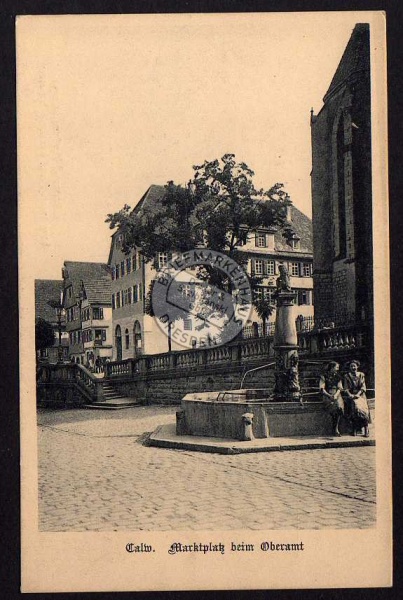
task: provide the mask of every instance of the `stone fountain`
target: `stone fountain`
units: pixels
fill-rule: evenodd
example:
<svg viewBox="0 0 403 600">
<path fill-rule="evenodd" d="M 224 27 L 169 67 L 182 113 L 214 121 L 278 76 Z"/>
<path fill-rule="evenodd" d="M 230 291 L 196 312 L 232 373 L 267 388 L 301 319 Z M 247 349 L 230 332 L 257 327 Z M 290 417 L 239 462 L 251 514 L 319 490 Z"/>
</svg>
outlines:
<svg viewBox="0 0 403 600">
<path fill-rule="evenodd" d="M 275 368 L 275 384 L 273 389 L 243 389 L 242 384 L 240 389 L 187 394 L 182 400 L 180 409 L 177 413 L 176 436 L 201 436 L 248 441 L 274 437 L 311 436 L 332 435 L 332 421 L 321 402 L 303 402 L 299 380 L 297 335 L 293 310 L 296 294 L 291 288 L 287 269 L 283 267 L 277 280 L 277 305 L 274 340 L 275 362 L 264 366 Z"/>
</svg>

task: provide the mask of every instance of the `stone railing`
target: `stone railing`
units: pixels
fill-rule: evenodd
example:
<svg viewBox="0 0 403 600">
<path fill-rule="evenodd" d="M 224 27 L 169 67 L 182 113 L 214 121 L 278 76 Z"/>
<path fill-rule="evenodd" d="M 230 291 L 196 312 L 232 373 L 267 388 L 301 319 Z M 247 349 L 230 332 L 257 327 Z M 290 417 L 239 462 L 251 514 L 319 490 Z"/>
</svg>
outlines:
<svg viewBox="0 0 403 600">
<path fill-rule="evenodd" d="M 174 377 L 175 372 L 180 373 L 196 371 L 199 373 L 211 369 L 221 369 L 227 365 L 232 367 L 237 366 L 241 368 L 255 367 L 270 361 L 274 356 L 273 337 L 257 337 L 246 339 L 238 339 L 227 345 L 177 351 L 155 355 L 145 355 L 132 359 L 110 363 L 106 365 L 105 376 L 110 379 L 127 380 L 151 376 L 155 377 L 162 373 L 168 372 Z M 320 355 L 321 360 L 337 359 L 337 355 L 347 359 L 353 351 L 357 351 L 357 359 L 359 354 L 366 351 L 367 337 L 367 327 L 347 325 L 343 327 L 316 329 L 307 328 L 298 332 L 299 353 L 301 358 Z"/>
<path fill-rule="evenodd" d="M 73 363 L 51 364 L 41 365 L 37 370 L 37 385 L 39 388 L 45 386 L 49 388 L 53 386 L 58 388 L 65 387 L 77 386 L 87 400 L 92 401 L 96 400 L 101 401 L 104 399 L 103 390 L 103 384 L 102 379 L 98 378 L 83 366 Z"/>
<path fill-rule="evenodd" d="M 128 359 L 109 363 L 106 363 L 105 368 L 105 377 L 132 377 L 137 371 L 137 363 L 140 362 L 135 359 Z"/>
<path fill-rule="evenodd" d="M 333 328 L 314 329 L 310 331 L 301 331 L 298 335 L 299 349 L 301 353 L 317 354 L 318 353 L 324 354 L 334 352 L 365 348 L 367 344 L 367 326 L 363 325 L 346 325 Z"/>
<path fill-rule="evenodd" d="M 115 379 L 128 379 L 139 376 L 167 371 L 181 371 L 217 367 L 228 364 L 241 364 L 251 362 L 261 361 L 274 354 L 272 337 L 261 337 L 263 338 L 240 339 L 226 345 L 178 351 L 154 355 L 144 355 L 136 359 L 131 359 L 105 364 L 105 377 Z"/>
</svg>

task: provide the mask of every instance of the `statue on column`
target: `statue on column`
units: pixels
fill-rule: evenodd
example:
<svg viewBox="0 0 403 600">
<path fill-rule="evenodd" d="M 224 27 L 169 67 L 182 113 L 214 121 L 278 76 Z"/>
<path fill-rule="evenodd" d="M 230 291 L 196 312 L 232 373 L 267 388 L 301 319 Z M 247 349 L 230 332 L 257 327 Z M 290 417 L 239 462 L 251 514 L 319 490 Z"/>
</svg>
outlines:
<svg viewBox="0 0 403 600">
<path fill-rule="evenodd" d="M 285 265 L 280 265 L 279 268 L 280 273 L 276 281 L 276 284 L 277 292 L 286 291 L 291 291 L 291 286 L 289 274 L 287 269 Z"/>
</svg>

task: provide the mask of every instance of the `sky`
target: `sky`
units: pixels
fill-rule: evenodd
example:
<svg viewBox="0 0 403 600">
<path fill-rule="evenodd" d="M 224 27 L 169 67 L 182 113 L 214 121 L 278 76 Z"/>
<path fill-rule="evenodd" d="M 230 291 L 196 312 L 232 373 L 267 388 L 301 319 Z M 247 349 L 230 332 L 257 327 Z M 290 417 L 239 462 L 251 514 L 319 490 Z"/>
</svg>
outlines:
<svg viewBox="0 0 403 600">
<path fill-rule="evenodd" d="M 111 230 L 105 222 L 106 214 L 119 210 L 125 203 L 133 207 L 151 184 L 186 183 L 193 174 L 192 166 L 231 153 L 254 170 L 256 187 L 270 188 L 275 182 L 283 182 L 295 206 L 311 217 L 310 173 L 311 169 L 310 110 L 318 111 L 356 22 L 368 21 L 365 13 L 338 13 L 135 15 L 22 16 L 17 23 L 17 96 L 19 223 L 19 252 L 30 256 L 30 276 L 42 279 L 60 279 L 64 260 L 108 262 Z"/>
</svg>

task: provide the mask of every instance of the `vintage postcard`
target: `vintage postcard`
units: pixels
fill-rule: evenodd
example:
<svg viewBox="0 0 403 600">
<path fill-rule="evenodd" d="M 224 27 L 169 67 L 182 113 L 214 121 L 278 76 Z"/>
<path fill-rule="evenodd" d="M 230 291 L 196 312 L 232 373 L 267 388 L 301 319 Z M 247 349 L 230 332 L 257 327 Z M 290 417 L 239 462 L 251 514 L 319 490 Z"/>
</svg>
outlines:
<svg viewBox="0 0 403 600">
<path fill-rule="evenodd" d="M 21 377 L 22 539 L 22 592 L 45 592 L 388 587 L 392 585 L 392 525 L 386 73 L 386 18 L 383 12 L 21 16 L 16 19 L 17 59 L 18 211 Z"/>
</svg>

